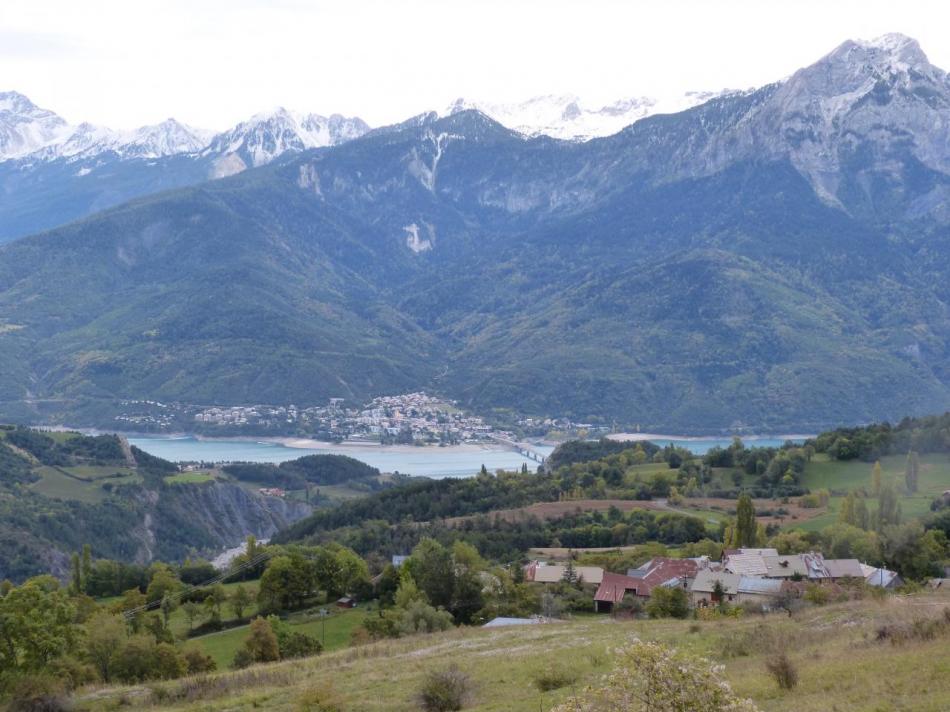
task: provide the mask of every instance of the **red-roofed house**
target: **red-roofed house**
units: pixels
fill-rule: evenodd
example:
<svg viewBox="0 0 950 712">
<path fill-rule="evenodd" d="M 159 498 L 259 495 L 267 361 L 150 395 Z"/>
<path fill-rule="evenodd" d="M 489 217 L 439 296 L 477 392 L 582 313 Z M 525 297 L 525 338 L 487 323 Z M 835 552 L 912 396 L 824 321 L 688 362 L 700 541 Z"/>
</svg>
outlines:
<svg viewBox="0 0 950 712">
<path fill-rule="evenodd" d="M 663 585 L 680 587 L 687 589 L 690 582 L 696 575 L 700 565 L 694 559 L 678 559 L 663 557 L 656 557 L 640 568 L 629 571 L 627 576 L 604 572 L 602 581 L 594 597 L 595 608 L 596 612 L 609 612 L 614 604 L 622 600 L 627 593 L 643 598 L 648 598 L 653 588 Z"/>
<path fill-rule="evenodd" d="M 606 613 L 611 611 L 614 605 L 622 601 L 627 594 L 639 595 L 638 590 L 646 585 L 642 579 L 608 572 L 604 572 L 603 579 L 594 596 L 594 604 L 596 612 Z"/>
<path fill-rule="evenodd" d="M 638 595 L 649 596 L 651 588 L 661 585 L 674 585 L 686 588 L 689 580 L 695 577 L 699 567 L 698 561 L 691 559 L 678 559 L 663 557 L 657 557 L 652 560 L 651 566 L 641 580 L 648 585 L 645 590 L 638 590 Z"/>
</svg>

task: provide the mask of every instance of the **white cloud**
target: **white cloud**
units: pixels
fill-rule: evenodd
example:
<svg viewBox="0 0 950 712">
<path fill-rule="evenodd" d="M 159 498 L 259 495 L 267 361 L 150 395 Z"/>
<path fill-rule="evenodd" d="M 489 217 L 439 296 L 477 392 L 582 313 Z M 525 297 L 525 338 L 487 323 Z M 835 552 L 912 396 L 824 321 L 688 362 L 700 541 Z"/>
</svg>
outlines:
<svg viewBox="0 0 950 712">
<path fill-rule="evenodd" d="M 72 121 L 89 120 L 122 128 L 155 122 L 171 115 L 195 125 L 221 129 L 255 112 L 279 105 L 311 111 L 355 114 L 378 126 L 430 108 L 440 108 L 459 95 L 507 102 L 545 93 L 576 93 L 594 102 L 634 95 L 670 94 L 699 89 L 743 88 L 775 80 L 812 61 L 848 38 L 868 38 L 896 30 L 917 38 L 936 64 L 950 68 L 950 45 L 946 41 L 950 12 L 940 4 L 920 2 L 843 1 L 753 2 L 743 0 L 647 2 L 536 0 L 336 0 L 332 2 L 228 0 L 4 0 L 0 5 L 0 88 L 18 89 Z"/>
</svg>

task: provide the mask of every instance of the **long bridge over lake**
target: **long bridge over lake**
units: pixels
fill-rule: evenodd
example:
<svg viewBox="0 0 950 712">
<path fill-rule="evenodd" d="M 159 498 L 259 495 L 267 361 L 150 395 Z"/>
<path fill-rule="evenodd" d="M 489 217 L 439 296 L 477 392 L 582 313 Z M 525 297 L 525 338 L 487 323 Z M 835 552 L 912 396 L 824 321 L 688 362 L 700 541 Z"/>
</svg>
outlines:
<svg viewBox="0 0 950 712">
<path fill-rule="evenodd" d="M 536 462 L 543 464 L 546 456 L 532 449 L 529 444 L 518 442 L 496 435 L 491 435 L 491 438 L 496 442 L 511 448 L 517 451 L 523 456 Z"/>
</svg>

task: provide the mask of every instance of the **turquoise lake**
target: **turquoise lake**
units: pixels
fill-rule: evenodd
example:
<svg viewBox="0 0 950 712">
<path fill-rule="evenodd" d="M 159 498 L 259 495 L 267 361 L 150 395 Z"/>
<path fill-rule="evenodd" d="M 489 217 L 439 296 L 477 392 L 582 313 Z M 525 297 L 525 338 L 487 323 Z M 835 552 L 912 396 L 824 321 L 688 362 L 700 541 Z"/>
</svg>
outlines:
<svg viewBox="0 0 950 712">
<path fill-rule="evenodd" d="M 524 463 L 533 471 L 538 463 L 524 457 L 515 451 L 499 447 L 475 448 L 470 447 L 456 448 L 423 447 L 411 449 L 353 445 L 312 448 L 291 447 L 272 441 L 198 439 L 190 436 L 174 437 L 140 437 L 128 438 L 131 443 L 145 451 L 171 461 L 196 461 L 209 462 L 238 461 L 278 463 L 311 454 L 341 454 L 356 458 L 382 471 L 433 477 L 464 477 L 474 475 L 484 465 L 488 470 L 505 469 L 520 469 Z M 702 454 L 714 447 L 727 447 L 731 442 L 731 438 L 700 438 L 696 439 L 657 439 L 652 441 L 661 446 L 671 443 L 688 449 L 697 454 Z M 763 447 L 781 445 L 785 439 L 772 437 L 744 438 L 745 444 Z M 551 446 L 536 445 L 535 450 L 545 456 L 554 450 Z"/>
</svg>

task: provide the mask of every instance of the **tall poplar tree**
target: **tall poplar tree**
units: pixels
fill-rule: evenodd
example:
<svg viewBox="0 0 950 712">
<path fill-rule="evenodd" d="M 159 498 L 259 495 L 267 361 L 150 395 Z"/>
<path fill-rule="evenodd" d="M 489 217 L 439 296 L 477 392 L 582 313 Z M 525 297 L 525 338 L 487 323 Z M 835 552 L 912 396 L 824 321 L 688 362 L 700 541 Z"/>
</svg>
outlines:
<svg viewBox="0 0 950 712">
<path fill-rule="evenodd" d="M 751 497 L 747 494 L 742 494 L 739 498 L 737 503 L 736 526 L 736 539 L 739 547 L 753 547 L 756 543 L 757 528 L 756 523 L 754 506 Z"/>
<path fill-rule="evenodd" d="M 910 494 L 916 492 L 918 488 L 919 462 L 918 453 L 912 450 L 908 454 L 905 475 L 905 482 L 907 490 Z"/>
<path fill-rule="evenodd" d="M 880 461 L 876 461 L 872 469 L 871 481 L 872 489 L 872 493 L 876 496 L 881 493 L 882 481 L 882 471 Z"/>
</svg>

